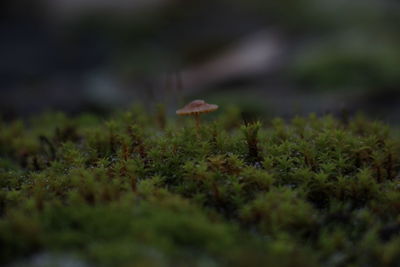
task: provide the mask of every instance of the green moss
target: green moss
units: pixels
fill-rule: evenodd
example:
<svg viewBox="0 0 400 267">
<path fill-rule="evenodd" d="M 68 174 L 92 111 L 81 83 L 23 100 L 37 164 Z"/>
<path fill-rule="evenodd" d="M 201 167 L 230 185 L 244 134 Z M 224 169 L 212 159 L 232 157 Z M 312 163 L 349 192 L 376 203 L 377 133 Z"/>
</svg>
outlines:
<svg viewBox="0 0 400 267">
<path fill-rule="evenodd" d="M 260 122 L 241 125 L 237 111 L 231 109 L 197 131 L 192 120 L 167 120 L 160 106 L 155 117 L 136 108 L 124 113 L 119 112 L 106 121 L 89 115 L 73 118 L 60 114 L 48 114 L 34 118 L 28 122 L 1 123 L 0 136 L 0 249 L 0 264 L 17 263 L 44 252 L 59 255 L 72 255 L 97 266 L 257 266 L 261 265 L 282 266 L 341 266 L 348 265 L 395 266 L 400 263 L 400 190 L 400 140 L 395 130 L 379 122 L 374 122 L 360 116 L 343 123 L 331 116 L 296 117 L 290 123 L 278 118 L 263 126 Z"/>
</svg>

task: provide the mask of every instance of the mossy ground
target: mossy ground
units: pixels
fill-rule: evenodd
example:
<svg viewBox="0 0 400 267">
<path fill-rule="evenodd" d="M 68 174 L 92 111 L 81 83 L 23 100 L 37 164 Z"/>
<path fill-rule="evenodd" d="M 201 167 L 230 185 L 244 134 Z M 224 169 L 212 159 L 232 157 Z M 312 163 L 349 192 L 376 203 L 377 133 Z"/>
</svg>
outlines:
<svg viewBox="0 0 400 267">
<path fill-rule="evenodd" d="M 185 118 L 174 121 L 166 120 L 161 108 L 154 117 L 136 108 L 128 112 L 117 113 L 105 122 L 93 116 L 88 115 L 72 118 L 56 113 L 36 117 L 26 122 L 17 121 L 0 124 L 0 264 L 17 263 L 41 253 L 75 256 L 90 266 L 362 266 L 400 266 L 400 138 L 388 126 L 359 117 L 344 122 L 331 116 L 295 118 L 289 122 L 278 119 L 266 122 L 243 125 L 238 112 L 233 109 L 222 111 L 197 132 L 192 119 Z"/>
</svg>

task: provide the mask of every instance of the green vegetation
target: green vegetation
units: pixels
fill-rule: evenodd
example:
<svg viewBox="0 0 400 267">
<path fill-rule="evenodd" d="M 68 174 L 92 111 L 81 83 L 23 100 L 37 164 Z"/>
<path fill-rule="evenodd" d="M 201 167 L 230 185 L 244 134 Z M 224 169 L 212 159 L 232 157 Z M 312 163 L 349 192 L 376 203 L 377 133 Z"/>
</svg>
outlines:
<svg viewBox="0 0 400 267">
<path fill-rule="evenodd" d="M 128 112 L 115 114 L 104 123 L 98 118 L 88 115 L 72 118 L 53 113 L 37 117 L 27 122 L 17 121 L 0 124 L 0 264 L 17 263 L 44 252 L 53 255 L 70 255 L 94 266 L 267 266 L 398 266 L 400 262 L 400 140 L 396 132 L 379 122 L 373 122 L 360 116 L 347 120 L 340 120 L 330 116 L 319 118 L 313 114 L 306 118 L 296 117 L 288 123 L 278 118 L 271 122 L 242 124 L 239 112 L 234 109 L 222 111 L 216 119 L 204 124 L 197 134 L 193 120 L 166 120 L 162 109 L 158 109 L 153 117 L 136 108 Z"/>
</svg>

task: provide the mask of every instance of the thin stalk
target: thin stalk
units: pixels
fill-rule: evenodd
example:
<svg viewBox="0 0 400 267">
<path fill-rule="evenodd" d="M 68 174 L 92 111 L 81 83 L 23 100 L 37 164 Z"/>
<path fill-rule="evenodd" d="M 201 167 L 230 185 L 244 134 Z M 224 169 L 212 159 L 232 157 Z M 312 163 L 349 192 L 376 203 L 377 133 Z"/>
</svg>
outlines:
<svg viewBox="0 0 400 267">
<path fill-rule="evenodd" d="M 200 120 L 200 116 L 198 113 L 194 115 L 194 116 L 196 123 L 196 129 L 198 135 L 199 133 L 201 121 Z"/>
</svg>

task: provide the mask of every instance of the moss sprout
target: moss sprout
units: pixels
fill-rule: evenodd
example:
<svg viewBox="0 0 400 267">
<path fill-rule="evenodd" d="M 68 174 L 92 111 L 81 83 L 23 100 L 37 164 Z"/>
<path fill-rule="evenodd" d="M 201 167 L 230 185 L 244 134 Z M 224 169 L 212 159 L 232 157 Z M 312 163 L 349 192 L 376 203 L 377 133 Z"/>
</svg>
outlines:
<svg viewBox="0 0 400 267">
<path fill-rule="evenodd" d="M 69 255 L 95 266 L 242 266 L 398 266 L 400 252 L 400 139 L 395 129 L 360 116 L 343 121 L 330 115 L 319 117 L 315 115 L 294 118 L 290 121 L 275 118 L 267 126 L 258 122 L 241 125 L 239 113 L 233 108 L 221 113 L 213 122 L 203 124 L 200 135 L 195 129 L 166 118 L 163 110 L 160 106 L 155 116 L 149 116 L 139 108 L 117 113 L 105 121 L 92 115 L 71 117 L 58 113 L 49 113 L 27 121 L 1 122 L 0 137 L 0 265 L 25 263 L 28 267 L 31 259 L 38 255 Z M 189 126 L 194 122 L 185 121 Z"/>
</svg>

